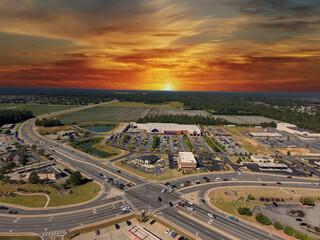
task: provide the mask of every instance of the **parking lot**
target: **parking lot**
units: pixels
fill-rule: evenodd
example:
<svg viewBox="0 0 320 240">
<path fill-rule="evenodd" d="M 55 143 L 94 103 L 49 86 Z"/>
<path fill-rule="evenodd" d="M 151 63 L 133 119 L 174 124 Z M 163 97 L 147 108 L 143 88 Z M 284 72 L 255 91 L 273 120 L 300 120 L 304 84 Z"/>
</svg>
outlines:
<svg viewBox="0 0 320 240">
<path fill-rule="evenodd" d="M 275 205 L 271 204 L 265 204 L 265 208 L 260 206 L 255 205 L 255 206 L 252 210 L 253 212 L 258 213 L 260 212 L 265 215 L 273 222 L 278 221 L 284 226 L 288 225 L 301 232 L 303 232 L 313 237 L 318 238 L 318 235 L 308 231 L 301 227 L 301 223 L 309 224 L 314 227 L 319 226 L 320 222 L 319 213 L 320 215 L 320 208 L 317 204 L 313 207 L 302 207 L 300 204 L 294 203 L 290 204 L 280 204 L 276 207 Z M 289 215 L 290 210 L 301 210 L 306 214 L 302 217 L 297 217 Z"/>
<path fill-rule="evenodd" d="M 226 151 L 231 155 L 237 154 L 242 155 L 249 155 L 249 152 L 243 148 L 233 140 L 229 137 L 225 136 L 215 136 L 215 139 L 223 146 L 224 146 Z"/>
<path fill-rule="evenodd" d="M 298 170 L 294 167 L 290 166 L 288 163 L 284 162 L 292 171 L 293 172 L 282 171 L 278 170 L 280 171 L 273 170 L 275 171 L 267 170 L 260 170 L 258 164 L 254 163 L 243 163 L 244 167 L 245 166 L 253 172 L 259 172 L 273 174 L 278 174 L 296 176 L 305 177 L 308 175 L 304 171 Z"/>
<path fill-rule="evenodd" d="M 112 145 L 124 148 L 124 149 L 143 152 L 148 152 L 152 151 L 153 136 L 155 135 L 149 134 L 116 134 L 110 138 L 107 142 Z M 159 140 L 158 141 L 156 148 L 158 152 L 176 153 L 180 152 L 184 152 L 188 151 L 188 147 L 185 142 L 182 135 L 157 135 Z M 207 144 L 202 137 L 198 136 L 199 137 L 189 136 L 189 139 L 191 143 L 195 153 L 200 153 L 204 152 L 213 153 L 213 150 Z"/>
</svg>

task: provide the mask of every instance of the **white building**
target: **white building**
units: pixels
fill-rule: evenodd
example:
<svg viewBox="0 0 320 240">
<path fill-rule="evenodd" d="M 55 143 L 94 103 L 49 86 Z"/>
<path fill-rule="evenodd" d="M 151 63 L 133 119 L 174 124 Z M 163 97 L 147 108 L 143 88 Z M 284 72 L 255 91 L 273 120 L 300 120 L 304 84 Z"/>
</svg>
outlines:
<svg viewBox="0 0 320 240">
<path fill-rule="evenodd" d="M 287 123 L 277 123 L 277 129 L 283 131 L 285 131 L 289 133 L 294 134 L 300 137 L 307 138 L 320 138 L 320 133 L 317 133 L 306 129 L 300 128 L 293 124 Z"/>
<path fill-rule="evenodd" d="M 254 162 L 257 163 L 274 163 L 274 158 L 270 157 L 272 156 L 264 155 L 251 155 L 250 159 Z"/>
<path fill-rule="evenodd" d="M 163 134 L 170 135 L 178 135 L 185 134 L 195 136 L 200 136 L 202 132 L 201 133 L 201 129 L 198 126 L 194 125 L 179 124 L 173 123 L 144 123 L 140 124 L 136 123 L 130 123 L 131 126 L 128 131 L 134 133 L 134 132 L 153 133 Z"/>
<path fill-rule="evenodd" d="M 179 152 L 178 163 L 179 168 L 196 168 L 197 164 L 197 162 L 192 152 Z"/>
</svg>

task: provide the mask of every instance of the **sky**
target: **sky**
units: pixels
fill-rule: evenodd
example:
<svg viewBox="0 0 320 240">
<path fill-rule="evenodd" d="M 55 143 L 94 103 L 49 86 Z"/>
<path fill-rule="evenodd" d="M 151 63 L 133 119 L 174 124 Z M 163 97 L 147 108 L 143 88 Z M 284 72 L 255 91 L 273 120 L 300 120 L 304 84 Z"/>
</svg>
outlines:
<svg viewBox="0 0 320 240">
<path fill-rule="evenodd" d="M 286 92 L 301 92 L 320 93 L 320 0 L 91 0 L 0 0 L 0 87 L 29 87 L 152 90 L 197 91 Z"/>
</svg>

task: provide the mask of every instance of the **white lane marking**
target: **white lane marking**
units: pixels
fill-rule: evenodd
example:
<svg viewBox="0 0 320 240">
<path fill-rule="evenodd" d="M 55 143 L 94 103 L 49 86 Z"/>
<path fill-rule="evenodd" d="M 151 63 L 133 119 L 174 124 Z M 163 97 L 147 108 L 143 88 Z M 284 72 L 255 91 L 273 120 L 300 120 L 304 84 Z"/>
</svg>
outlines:
<svg viewBox="0 0 320 240">
<path fill-rule="evenodd" d="M 93 214 L 96 214 L 97 212 L 97 210 L 95 209 L 93 209 Z"/>
<path fill-rule="evenodd" d="M 19 221 L 20 217 L 19 217 L 12 222 L 17 223 Z"/>
</svg>

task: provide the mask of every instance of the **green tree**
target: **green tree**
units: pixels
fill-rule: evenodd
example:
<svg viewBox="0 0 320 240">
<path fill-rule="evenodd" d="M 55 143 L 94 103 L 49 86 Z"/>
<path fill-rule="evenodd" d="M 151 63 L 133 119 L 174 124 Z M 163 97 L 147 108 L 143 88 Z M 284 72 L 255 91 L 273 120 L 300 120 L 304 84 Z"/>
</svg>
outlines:
<svg viewBox="0 0 320 240">
<path fill-rule="evenodd" d="M 248 197 L 249 200 L 255 200 L 255 197 L 251 194 L 249 194 Z"/>
<path fill-rule="evenodd" d="M 82 176 L 80 172 L 78 171 L 74 171 L 76 172 L 72 172 L 69 178 L 70 182 L 70 184 L 72 184 L 76 186 L 80 185 L 82 181 Z"/>
<path fill-rule="evenodd" d="M 264 225 L 271 225 L 271 223 L 270 219 L 261 213 L 256 214 L 256 217 L 255 217 L 257 221 L 258 222 Z"/>
<path fill-rule="evenodd" d="M 37 149 L 37 146 L 33 144 L 31 147 L 32 151 L 33 150 Z"/>
<path fill-rule="evenodd" d="M 7 163 L 6 166 L 7 169 L 11 169 L 15 167 L 16 166 L 15 163 L 10 161 L 10 162 Z"/>
<path fill-rule="evenodd" d="M 249 208 L 245 207 L 240 207 L 239 209 L 238 207 L 238 212 L 240 215 L 244 215 L 251 216 L 252 214 L 252 213 Z"/>
<path fill-rule="evenodd" d="M 289 226 L 285 226 L 283 230 L 286 234 L 290 236 L 294 236 L 296 231 L 291 227 Z"/>
<path fill-rule="evenodd" d="M 24 166 L 25 164 L 26 166 L 27 161 L 25 157 L 22 157 L 19 161 L 20 164 Z"/>
<path fill-rule="evenodd" d="M 28 182 L 32 184 L 37 184 L 39 181 L 39 176 L 38 175 L 35 171 L 33 172 L 29 175 Z"/>
<path fill-rule="evenodd" d="M 289 151 L 287 151 L 287 155 L 291 155 L 291 152 Z"/>
<path fill-rule="evenodd" d="M 278 230 L 282 230 L 283 228 L 283 227 L 280 222 L 278 222 L 278 221 L 274 223 L 274 228 Z"/>
</svg>

